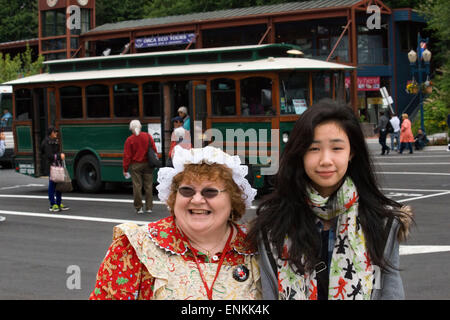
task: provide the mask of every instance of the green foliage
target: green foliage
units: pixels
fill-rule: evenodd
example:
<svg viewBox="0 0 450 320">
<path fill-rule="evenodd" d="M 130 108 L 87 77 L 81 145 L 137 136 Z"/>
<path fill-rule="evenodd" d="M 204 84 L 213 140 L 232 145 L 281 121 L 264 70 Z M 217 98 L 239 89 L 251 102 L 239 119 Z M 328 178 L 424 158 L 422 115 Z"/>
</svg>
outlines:
<svg viewBox="0 0 450 320">
<path fill-rule="evenodd" d="M 446 118 L 448 113 L 450 113 L 450 27 L 450 7 L 447 0 L 426 0 L 420 6 L 420 11 L 426 16 L 428 24 L 428 29 L 432 30 L 435 39 L 437 39 L 434 45 L 433 56 L 434 64 L 437 65 L 435 78 L 433 80 L 435 91 L 425 103 L 424 110 L 424 121 L 426 118 L 426 128 L 430 126 L 430 130 L 442 130 L 439 132 L 445 132 L 446 128 Z"/>
<path fill-rule="evenodd" d="M 37 7 L 38 1 L 34 0 L 17 0 L 13 1 L 9 0 L 0 0 L 0 43 L 19 40 L 37 38 L 38 36 L 38 11 Z"/>
<path fill-rule="evenodd" d="M 0 52 L 0 83 L 10 81 L 22 77 L 24 77 L 40 73 L 43 66 L 44 57 L 40 55 L 36 61 L 32 61 L 32 52 L 31 48 L 27 45 L 26 51 L 11 58 L 9 54 L 4 55 Z"/>
</svg>

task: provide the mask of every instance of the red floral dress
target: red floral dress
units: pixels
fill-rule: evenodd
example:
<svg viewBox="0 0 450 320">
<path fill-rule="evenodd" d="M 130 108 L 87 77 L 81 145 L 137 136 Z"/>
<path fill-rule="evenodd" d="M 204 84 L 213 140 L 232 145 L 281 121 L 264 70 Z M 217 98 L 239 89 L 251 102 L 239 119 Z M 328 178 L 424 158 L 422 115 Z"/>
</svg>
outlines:
<svg viewBox="0 0 450 320">
<path fill-rule="evenodd" d="M 114 299 L 121 300 L 152 299 L 207 299 L 206 291 L 192 253 L 187 243 L 176 227 L 173 217 L 168 217 L 144 226 L 127 223 L 115 227 L 113 241 L 100 267 L 94 289 L 90 296 L 92 300 Z M 234 225 L 238 232 L 231 243 L 230 250 L 226 254 L 223 265 L 213 288 L 213 299 L 229 300 L 234 299 L 252 300 L 261 298 L 261 290 L 259 270 L 254 252 L 245 247 L 245 228 L 240 225 Z M 210 287 L 216 273 L 218 261 L 209 261 L 209 257 L 195 250 L 199 260 L 199 265 Z"/>
</svg>

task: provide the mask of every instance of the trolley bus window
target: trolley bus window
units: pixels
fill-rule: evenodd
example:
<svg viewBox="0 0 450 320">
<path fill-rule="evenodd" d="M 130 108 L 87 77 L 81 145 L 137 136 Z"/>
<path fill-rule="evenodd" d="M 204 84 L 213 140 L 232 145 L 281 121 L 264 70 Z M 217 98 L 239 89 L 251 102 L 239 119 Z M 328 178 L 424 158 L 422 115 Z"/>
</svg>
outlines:
<svg viewBox="0 0 450 320">
<path fill-rule="evenodd" d="M 148 82 L 143 85 L 144 117 L 159 117 L 161 114 L 161 87 L 159 82 Z"/>
<path fill-rule="evenodd" d="M 310 104 L 309 91 L 309 74 L 304 72 L 292 72 L 290 73 L 286 73 L 280 74 L 280 110 L 281 114 L 299 114 L 303 113 Z"/>
<path fill-rule="evenodd" d="M 320 73 L 313 73 L 312 79 L 313 83 L 313 102 L 316 102 L 324 98 L 332 98 L 331 79 L 331 74 L 327 72 L 322 72 Z"/>
<path fill-rule="evenodd" d="M 31 90 L 27 89 L 20 89 L 15 92 L 16 107 L 15 110 L 16 120 L 20 121 L 29 120 L 31 119 L 30 114 L 31 116 L 32 101 Z"/>
<path fill-rule="evenodd" d="M 73 86 L 68 86 L 66 87 L 60 88 L 60 94 L 61 118 L 68 119 L 81 118 L 83 117 L 82 102 L 82 91 L 81 87 Z"/>
<path fill-rule="evenodd" d="M 273 115 L 274 113 L 272 106 L 272 81 L 270 78 L 260 77 L 252 77 L 241 80 L 240 87 L 241 85 L 241 97 L 242 105 L 241 114 L 245 116 L 246 115 Z"/>
<path fill-rule="evenodd" d="M 235 80 L 231 79 L 222 78 L 211 81 L 212 111 L 213 115 L 220 116 L 236 115 L 236 101 L 235 84 Z"/>
<path fill-rule="evenodd" d="M 87 115 L 88 118 L 103 118 L 110 117 L 110 111 L 109 88 L 107 85 L 94 84 L 86 87 L 86 93 Z"/>
<path fill-rule="evenodd" d="M 137 117 L 139 114 L 139 92 L 138 85 L 131 83 L 122 83 L 120 84 L 114 85 L 114 113 L 116 117 Z"/>
<path fill-rule="evenodd" d="M 1 119 L 2 117 L 2 121 L 0 121 L 0 127 L 3 128 L 7 127 L 11 127 L 12 123 L 12 117 L 7 117 L 3 118 L 5 110 L 11 114 L 12 114 L 12 94 L 10 93 L 1 93 L 0 91 L 0 117 Z"/>
</svg>

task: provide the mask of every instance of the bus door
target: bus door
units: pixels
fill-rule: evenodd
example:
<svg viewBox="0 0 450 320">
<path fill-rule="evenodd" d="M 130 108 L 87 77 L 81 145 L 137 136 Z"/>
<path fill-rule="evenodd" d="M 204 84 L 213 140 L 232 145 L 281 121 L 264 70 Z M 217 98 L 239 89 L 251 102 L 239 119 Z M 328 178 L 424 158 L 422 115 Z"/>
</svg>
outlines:
<svg viewBox="0 0 450 320">
<path fill-rule="evenodd" d="M 207 87 L 205 80 L 194 80 L 190 82 L 190 100 L 189 109 L 191 116 L 191 143 L 194 148 L 196 139 L 200 139 L 197 141 L 202 141 L 202 136 L 195 137 L 193 133 L 197 134 L 202 135 L 206 129 L 207 111 L 206 93 Z"/>
<path fill-rule="evenodd" d="M 40 147 L 42 140 L 46 137 L 47 125 L 47 120 L 46 103 L 47 99 L 46 90 L 43 88 L 36 88 L 31 92 L 33 93 L 32 98 L 32 135 L 33 147 L 35 176 L 37 177 L 43 174 Z"/>
</svg>

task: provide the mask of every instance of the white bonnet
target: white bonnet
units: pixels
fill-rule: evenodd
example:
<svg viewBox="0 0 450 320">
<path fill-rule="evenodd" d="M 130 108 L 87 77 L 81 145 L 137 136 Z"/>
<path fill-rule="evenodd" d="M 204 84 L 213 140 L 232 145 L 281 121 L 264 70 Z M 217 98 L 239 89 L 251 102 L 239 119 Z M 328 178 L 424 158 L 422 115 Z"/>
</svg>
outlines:
<svg viewBox="0 0 450 320">
<path fill-rule="evenodd" d="M 232 156 L 222 151 L 221 149 L 210 146 L 203 148 L 199 148 L 185 149 L 178 145 L 174 148 L 173 165 L 175 167 L 168 167 L 160 168 L 158 172 L 158 176 L 157 180 L 159 184 L 156 187 L 160 201 L 166 202 L 170 194 L 173 177 L 184 170 L 185 164 L 200 164 L 202 163 L 211 164 L 215 163 L 224 165 L 232 170 L 232 176 L 234 181 L 243 191 L 245 199 L 246 208 L 250 208 L 257 193 L 256 189 L 252 188 L 246 178 L 245 178 L 248 172 L 248 168 L 246 165 L 242 165 L 238 155 Z"/>
</svg>

